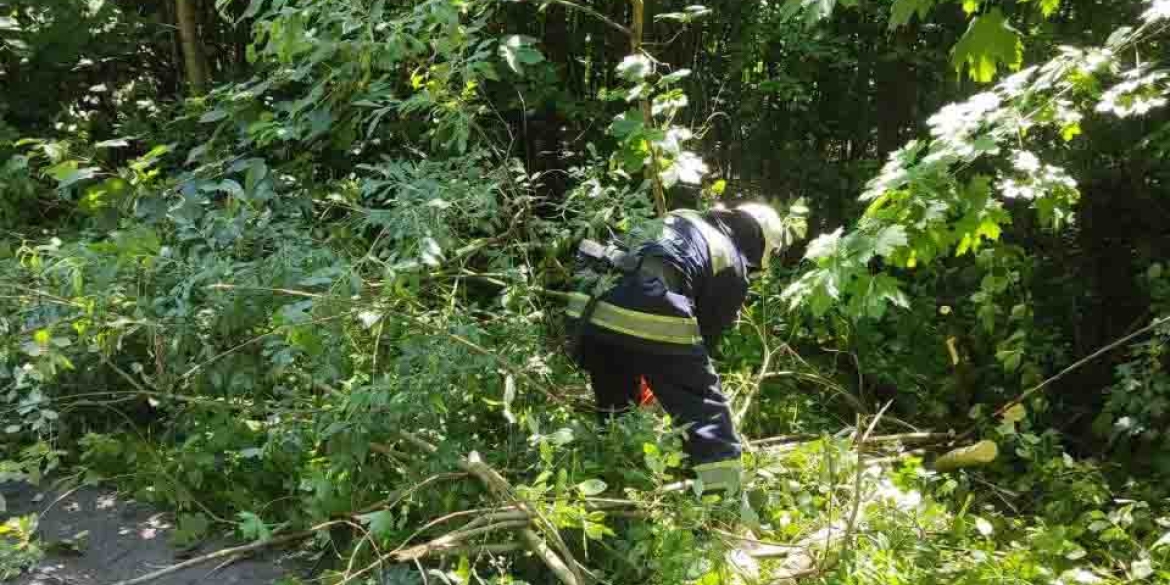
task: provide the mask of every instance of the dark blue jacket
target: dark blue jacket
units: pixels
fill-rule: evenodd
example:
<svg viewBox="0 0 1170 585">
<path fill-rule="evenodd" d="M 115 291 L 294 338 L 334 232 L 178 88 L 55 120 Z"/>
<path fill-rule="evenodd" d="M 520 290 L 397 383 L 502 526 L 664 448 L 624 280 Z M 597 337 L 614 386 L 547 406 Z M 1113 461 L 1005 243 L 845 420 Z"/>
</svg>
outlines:
<svg viewBox="0 0 1170 585">
<path fill-rule="evenodd" d="M 700 214 L 686 209 L 671 213 L 661 237 L 638 248 L 641 257 L 656 256 L 680 276 L 677 291 L 668 291 L 663 280 L 637 273 L 624 276 L 620 282 L 600 299 L 606 303 L 632 313 L 620 314 L 626 333 L 597 324 L 596 319 L 585 328 L 584 334 L 616 344 L 654 353 L 701 355 L 718 340 L 719 336 L 734 324 L 746 299 L 748 290 L 748 260 L 736 245 L 731 228 L 715 214 Z M 654 316 L 696 320 L 698 336 L 691 343 L 667 342 L 630 333 L 653 329 Z M 643 321 L 649 315 L 650 325 Z"/>
</svg>

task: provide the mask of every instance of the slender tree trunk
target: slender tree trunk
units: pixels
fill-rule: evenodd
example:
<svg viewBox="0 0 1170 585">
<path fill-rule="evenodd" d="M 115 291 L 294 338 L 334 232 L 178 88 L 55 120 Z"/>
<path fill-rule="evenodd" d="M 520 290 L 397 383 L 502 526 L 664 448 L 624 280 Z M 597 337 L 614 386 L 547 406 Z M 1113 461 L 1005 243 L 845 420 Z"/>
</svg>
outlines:
<svg viewBox="0 0 1170 585">
<path fill-rule="evenodd" d="M 918 98 L 917 76 L 914 66 L 904 57 L 894 56 L 909 54 L 917 37 L 917 28 L 915 24 L 907 24 L 899 29 L 890 41 L 887 49 L 892 55 L 877 67 L 877 102 L 882 110 L 877 126 L 877 147 L 879 156 L 883 161 L 888 154 L 900 148 L 913 124 Z"/>
<path fill-rule="evenodd" d="M 650 175 L 655 206 L 660 216 L 664 216 L 668 210 L 668 205 L 665 192 L 660 173 L 660 161 L 657 149 L 651 145 L 650 150 L 651 166 Z M 645 0 L 631 0 L 633 10 L 632 21 L 631 55 L 639 55 L 642 51 L 646 15 Z M 654 127 L 651 105 L 647 99 L 641 100 L 641 106 L 645 127 L 649 129 Z"/>
<path fill-rule="evenodd" d="M 176 19 L 182 47 L 187 79 L 190 90 L 193 94 L 199 95 L 205 93 L 208 83 L 208 74 L 203 57 L 198 35 L 198 21 L 197 0 L 175 0 Z"/>
</svg>

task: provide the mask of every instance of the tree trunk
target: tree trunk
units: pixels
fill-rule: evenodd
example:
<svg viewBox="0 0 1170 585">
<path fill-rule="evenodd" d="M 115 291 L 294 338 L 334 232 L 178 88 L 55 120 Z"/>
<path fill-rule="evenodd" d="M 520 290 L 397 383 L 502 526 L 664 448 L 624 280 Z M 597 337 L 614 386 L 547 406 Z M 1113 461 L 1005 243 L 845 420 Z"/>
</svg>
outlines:
<svg viewBox="0 0 1170 585">
<path fill-rule="evenodd" d="M 198 13 L 196 4 L 199 0 L 175 0 L 176 19 L 182 47 L 187 79 L 190 91 L 194 94 L 199 95 L 205 93 L 208 83 L 208 74 L 206 69 L 198 34 Z"/>
<path fill-rule="evenodd" d="M 669 209 L 664 188 L 661 177 L 660 161 L 657 149 L 651 144 L 650 149 L 650 161 L 651 165 L 649 171 L 655 206 L 659 216 L 665 216 Z M 631 32 L 631 55 L 640 55 L 642 51 L 646 14 L 645 0 L 631 0 L 633 10 Z M 640 103 L 646 129 L 655 128 L 649 100 L 643 99 Z"/>
<path fill-rule="evenodd" d="M 877 146 L 879 158 L 883 160 L 892 152 L 902 147 L 912 127 L 917 106 L 917 75 L 914 67 L 909 61 L 908 56 L 912 51 L 917 35 L 916 24 L 907 24 L 898 30 L 888 46 L 886 55 L 879 59 L 881 63 L 878 67 L 876 93 L 878 107 L 883 112 L 877 123 Z"/>
</svg>

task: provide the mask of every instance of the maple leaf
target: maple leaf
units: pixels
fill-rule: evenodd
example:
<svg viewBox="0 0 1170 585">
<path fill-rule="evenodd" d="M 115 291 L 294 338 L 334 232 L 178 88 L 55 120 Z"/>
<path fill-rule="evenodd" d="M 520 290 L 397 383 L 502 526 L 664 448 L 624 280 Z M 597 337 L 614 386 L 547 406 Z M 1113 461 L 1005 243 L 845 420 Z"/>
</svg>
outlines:
<svg viewBox="0 0 1170 585">
<path fill-rule="evenodd" d="M 973 19 L 967 31 L 953 49 L 952 63 L 957 73 L 961 74 L 966 66 L 970 78 L 978 82 L 987 83 L 994 79 L 1001 65 L 1006 66 L 1013 70 L 1018 70 L 1022 62 L 1023 44 L 1020 33 L 1012 27 L 999 8 L 994 8 Z"/>
<path fill-rule="evenodd" d="M 892 30 L 909 23 L 912 18 L 916 15 L 919 20 L 924 20 L 927 16 L 934 4 L 935 0 L 895 0 L 890 12 L 889 27 Z"/>
</svg>

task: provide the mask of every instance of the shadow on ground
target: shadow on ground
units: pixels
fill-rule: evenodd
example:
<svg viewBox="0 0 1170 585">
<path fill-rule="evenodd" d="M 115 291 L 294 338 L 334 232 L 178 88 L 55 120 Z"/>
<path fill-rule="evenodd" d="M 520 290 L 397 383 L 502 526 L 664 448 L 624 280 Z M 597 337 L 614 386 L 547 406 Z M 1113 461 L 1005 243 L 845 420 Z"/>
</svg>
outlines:
<svg viewBox="0 0 1170 585">
<path fill-rule="evenodd" d="M 43 541 L 52 542 L 70 539 L 82 531 L 89 531 L 82 554 L 49 553 L 36 569 L 14 581 L 15 585 L 109 585 L 146 574 L 222 547 L 224 543 L 213 543 L 179 558 L 168 537 L 174 528 L 172 518 L 146 505 L 126 500 L 112 492 L 90 488 L 82 489 L 63 498 L 57 493 L 40 491 L 29 484 L 0 484 L 0 492 L 8 502 L 8 515 L 42 514 L 39 533 Z M 283 562 L 277 553 L 225 563 L 223 559 L 174 573 L 150 582 L 154 585 L 190 585 L 208 583 L 219 585 L 271 585 L 283 577 L 293 575 L 296 568 L 291 562 Z"/>
</svg>

